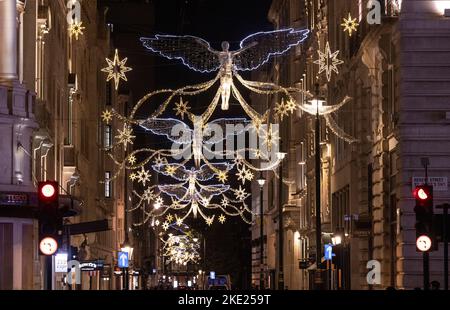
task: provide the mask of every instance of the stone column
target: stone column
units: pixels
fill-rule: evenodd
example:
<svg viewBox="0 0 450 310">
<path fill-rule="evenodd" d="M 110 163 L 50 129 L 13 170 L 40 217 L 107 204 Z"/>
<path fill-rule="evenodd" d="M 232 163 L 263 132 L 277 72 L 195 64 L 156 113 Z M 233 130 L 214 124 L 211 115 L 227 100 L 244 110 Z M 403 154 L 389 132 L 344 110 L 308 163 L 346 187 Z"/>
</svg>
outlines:
<svg viewBox="0 0 450 310">
<path fill-rule="evenodd" d="M 16 0 L 4 0 L 0 2 L 0 29 L 3 29 L 0 33 L 0 85 L 11 85 L 11 81 L 17 80 L 17 7 Z"/>
</svg>

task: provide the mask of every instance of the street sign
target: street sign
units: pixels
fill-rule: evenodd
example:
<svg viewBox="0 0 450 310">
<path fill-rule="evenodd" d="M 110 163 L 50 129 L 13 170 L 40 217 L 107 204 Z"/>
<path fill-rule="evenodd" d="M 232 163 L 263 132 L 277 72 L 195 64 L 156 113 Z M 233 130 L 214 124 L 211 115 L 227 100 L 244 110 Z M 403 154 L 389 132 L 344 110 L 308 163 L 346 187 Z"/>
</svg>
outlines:
<svg viewBox="0 0 450 310">
<path fill-rule="evenodd" d="M 422 252 L 426 252 L 430 250 L 432 245 L 432 241 L 431 240 L 428 236 L 424 235 L 417 238 L 416 245 L 418 250 Z"/>
<path fill-rule="evenodd" d="M 447 191 L 448 189 L 448 178 L 446 177 L 428 177 L 428 181 L 427 183 L 432 186 L 433 186 L 433 190 L 434 192 L 439 191 Z M 412 180 L 412 189 L 414 189 L 418 186 L 425 184 L 425 177 L 413 177 Z"/>
<path fill-rule="evenodd" d="M 325 260 L 332 260 L 332 256 L 333 257 L 336 255 L 333 252 L 333 245 L 331 244 L 325 244 L 324 249 L 325 247 L 324 256 Z"/>
<path fill-rule="evenodd" d="M 55 255 L 55 272 L 61 272 L 66 273 L 68 269 L 68 264 L 67 266 L 68 258 L 68 254 L 66 253 L 59 253 Z"/>
<path fill-rule="evenodd" d="M 126 252 L 118 252 L 118 267 L 121 268 L 128 268 L 129 264 L 129 260 L 128 253 Z"/>
</svg>

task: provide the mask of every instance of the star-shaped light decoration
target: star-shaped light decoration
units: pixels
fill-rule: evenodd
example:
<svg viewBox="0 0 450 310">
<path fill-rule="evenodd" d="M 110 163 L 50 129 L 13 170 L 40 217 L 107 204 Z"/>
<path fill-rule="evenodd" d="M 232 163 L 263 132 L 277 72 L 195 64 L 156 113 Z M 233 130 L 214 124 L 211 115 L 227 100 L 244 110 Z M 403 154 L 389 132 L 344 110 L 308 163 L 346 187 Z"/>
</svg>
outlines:
<svg viewBox="0 0 450 310">
<path fill-rule="evenodd" d="M 162 227 L 166 232 L 168 230 L 170 225 L 169 226 L 169 222 L 165 221 L 162 225 Z"/>
<path fill-rule="evenodd" d="M 262 134 L 263 142 L 263 146 L 265 146 L 269 151 L 271 150 L 273 146 L 277 145 L 279 140 L 280 140 L 279 131 L 278 129 L 274 128 L 273 124 L 270 124 L 267 130 L 263 130 L 263 136 Z"/>
<path fill-rule="evenodd" d="M 162 197 L 157 197 L 155 200 L 155 204 L 162 206 L 164 203 L 164 201 Z"/>
<path fill-rule="evenodd" d="M 145 171 L 144 167 L 141 167 L 141 172 L 140 170 L 137 174 L 137 177 L 138 183 L 142 183 L 144 187 L 146 184 L 146 183 L 150 181 L 151 174 L 146 170 Z"/>
<path fill-rule="evenodd" d="M 158 220 L 156 220 L 155 223 L 156 226 L 159 226 L 160 225 L 160 221 Z"/>
<path fill-rule="evenodd" d="M 245 189 L 242 188 L 240 184 L 239 189 L 235 190 L 233 190 L 237 200 L 242 201 L 243 201 L 247 198 L 247 194 L 245 190 Z"/>
<path fill-rule="evenodd" d="M 204 196 L 201 200 L 201 204 L 204 206 L 208 206 L 210 203 L 210 199 L 205 197 Z"/>
<path fill-rule="evenodd" d="M 238 181 L 241 180 L 244 185 L 246 181 L 252 181 L 254 177 L 254 176 L 250 169 L 247 169 L 245 165 L 243 165 L 241 170 L 238 165 L 238 173 L 236 174 L 238 177 Z"/>
<path fill-rule="evenodd" d="M 172 214 L 168 214 L 166 217 L 167 222 L 171 223 L 173 220 L 173 215 Z"/>
<path fill-rule="evenodd" d="M 137 160 L 135 156 L 134 155 L 130 155 L 127 160 L 130 165 L 134 165 L 135 164 Z"/>
<path fill-rule="evenodd" d="M 129 175 L 129 179 L 132 181 L 134 181 L 138 178 L 137 177 L 136 173 L 132 173 Z"/>
<path fill-rule="evenodd" d="M 135 136 L 133 136 L 133 130 L 130 125 L 124 124 L 124 126 L 123 130 L 117 129 L 119 130 L 117 130 L 119 134 L 115 138 L 119 140 L 119 143 L 123 144 L 126 151 L 126 149 L 128 144 L 133 144 L 133 138 L 134 140 Z"/>
<path fill-rule="evenodd" d="M 212 217 L 207 217 L 205 220 L 206 224 L 209 226 L 211 226 L 212 225 L 214 220 L 214 216 L 210 216 Z"/>
<path fill-rule="evenodd" d="M 180 102 L 176 103 L 175 106 L 174 111 L 176 112 L 176 116 L 180 115 L 181 119 L 184 120 L 184 116 L 189 113 L 190 108 L 188 105 L 189 102 L 183 102 L 183 98 L 181 96 L 180 98 Z"/>
<path fill-rule="evenodd" d="M 226 220 L 226 219 L 225 215 L 221 214 L 218 219 L 218 221 L 222 224 L 224 224 Z"/>
<path fill-rule="evenodd" d="M 108 67 L 101 69 L 102 72 L 108 73 L 107 80 L 108 81 L 114 79 L 115 85 L 115 89 L 118 90 L 120 79 L 127 81 L 127 77 L 126 77 L 125 73 L 130 71 L 133 69 L 129 67 L 126 67 L 125 65 L 128 59 L 126 58 L 120 60 L 118 55 L 118 51 L 116 48 L 115 53 L 115 55 L 113 60 L 106 58 L 107 63 Z"/>
<path fill-rule="evenodd" d="M 171 165 L 167 166 L 165 170 L 166 170 L 166 172 L 169 176 L 173 176 L 175 173 L 177 169 L 175 166 L 169 166 Z"/>
<path fill-rule="evenodd" d="M 81 24 L 84 22 L 78 21 L 80 22 L 75 21 L 71 23 L 68 30 L 69 30 L 69 33 L 70 37 L 75 36 L 75 39 L 78 40 L 80 35 L 84 35 L 83 30 L 86 28 Z"/>
<path fill-rule="evenodd" d="M 292 114 L 297 108 L 297 104 L 295 100 L 291 99 L 290 99 L 286 102 L 285 107 L 286 105 L 286 110 L 290 113 Z"/>
<path fill-rule="evenodd" d="M 155 197 L 153 190 L 152 190 L 149 188 L 147 188 L 144 192 L 143 196 L 142 198 L 147 201 L 148 204 L 150 204 L 150 203 Z"/>
<path fill-rule="evenodd" d="M 225 183 L 227 181 L 228 177 L 227 172 L 225 171 L 219 171 L 218 175 L 217 173 L 217 178 L 220 182 Z"/>
<path fill-rule="evenodd" d="M 167 164 L 167 159 L 163 157 L 159 156 L 161 155 L 159 153 L 158 156 L 155 158 L 154 163 L 156 166 L 160 166 L 166 164 Z"/>
<path fill-rule="evenodd" d="M 318 74 L 320 74 L 324 72 L 326 72 L 327 80 L 330 81 L 331 79 L 332 71 L 339 75 L 339 71 L 337 67 L 337 66 L 344 63 L 343 61 L 337 58 L 339 54 L 340 51 L 338 50 L 334 52 L 331 52 L 329 42 L 326 42 L 325 52 L 318 51 L 319 56 L 318 60 L 314 61 L 314 63 L 319 65 L 319 70 Z"/>
<path fill-rule="evenodd" d="M 221 206 L 225 208 L 229 205 L 229 201 L 225 198 L 223 198 L 221 202 Z"/>
<path fill-rule="evenodd" d="M 112 116 L 113 116 L 111 111 L 110 110 L 106 110 L 102 112 L 101 117 L 104 123 L 109 124 L 111 122 L 112 118 Z"/>
<path fill-rule="evenodd" d="M 181 226 L 183 223 L 183 219 L 181 218 L 176 217 L 176 225 Z"/>
<path fill-rule="evenodd" d="M 276 103 L 274 110 L 275 116 L 282 121 L 283 120 L 285 116 L 289 116 L 289 112 L 288 110 L 285 102 L 283 98 L 280 103 Z"/>
<path fill-rule="evenodd" d="M 344 29 L 343 31 L 348 33 L 350 37 L 352 36 L 353 32 L 356 32 L 359 25 L 358 21 L 357 23 L 357 18 L 355 18 L 353 19 L 350 12 L 349 12 L 347 20 L 346 18 L 343 19 L 343 23 L 340 25 L 345 28 Z"/>
</svg>

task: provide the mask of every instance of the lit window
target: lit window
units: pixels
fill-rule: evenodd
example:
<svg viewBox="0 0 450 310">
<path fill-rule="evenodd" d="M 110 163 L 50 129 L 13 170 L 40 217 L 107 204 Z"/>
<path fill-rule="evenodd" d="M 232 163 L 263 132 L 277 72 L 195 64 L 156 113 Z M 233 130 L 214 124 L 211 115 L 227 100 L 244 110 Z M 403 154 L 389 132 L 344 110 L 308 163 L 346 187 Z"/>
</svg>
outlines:
<svg viewBox="0 0 450 310">
<path fill-rule="evenodd" d="M 104 145 L 106 148 L 110 148 L 112 145 L 112 129 L 111 125 L 106 125 L 104 131 Z"/>
<path fill-rule="evenodd" d="M 111 178 L 111 172 L 107 171 L 106 173 L 105 171 L 105 198 L 111 198 L 112 186 L 112 184 L 110 180 Z"/>
</svg>

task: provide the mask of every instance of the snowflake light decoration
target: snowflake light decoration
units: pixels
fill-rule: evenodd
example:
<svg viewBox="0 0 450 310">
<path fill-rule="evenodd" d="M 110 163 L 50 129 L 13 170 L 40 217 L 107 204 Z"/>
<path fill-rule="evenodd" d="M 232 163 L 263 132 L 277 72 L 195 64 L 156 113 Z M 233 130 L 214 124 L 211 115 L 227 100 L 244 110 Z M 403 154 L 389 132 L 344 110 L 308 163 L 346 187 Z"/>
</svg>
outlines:
<svg viewBox="0 0 450 310">
<path fill-rule="evenodd" d="M 151 175 L 148 171 L 143 168 L 145 167 L 141 167 L 141 172 L 140 170 L 137 174 L 136 180 L 137 179 L 140 184 L 141 182 L 144 187 L 148 181 L 149 183 L 151 176 Z"/>
<path fill-rule="evenodd" d="M 183 98 L 181 97 L 180 96 L 180 100 L 177 104 L 176 102 L 174 110 L 176 112 L 176 116 L 180 115 L 180 116 L 183 121 L 185 116 L 187 114 L 189 114 L 190 107 L 188 106 L 188 102 L 183 102 Z"/>
<path fill-rule="evenodd" d="M 222 214 L 221 214 L 218 219 L 218 221 L 222 224 L 224 224 L 226 220 L 226 216 Z"/>
<path fill-rule="evenodd" d="M 314 63 L 319 65 L 319 70 L 318 74 L 320 74 L 324 72 L 326 73 L 327 80 L 330 81 L 331 79 L 332 71 L 339 75 L 339 71 L 337 66 L 344 63 L 343 61 L 338 59 L 337 57 L 338 57 L 340 51 L 338 50 L 334 52 L 331 52 L 330 46 L 329 42 L 327 42 L 325 48 L 325 52 L 318 51 L 319 56 L 318 60 L 314 61 Z"/>
<path fill-rule="evenodd" d="M 112 80 L 113 79 L 115 83 L 115 89 L 118 90 L 119 84 L 121 79 L 127 82 L 127 78 L 125 74 L 127 72 L 132 71 L 132 68 L 128 67 L 125 66 L 128 59 L 126 58 L 125 58 L 121 60 L 119 58 L 118 51 L 116 48 L 114 57 L 112 61 L 108 58 L 106 58 L 106 61 L 108 65 L 109 66 L 100 70 L 103 72 L 108 73 L 107 80 L 108 81 Z"/>
</svg>

